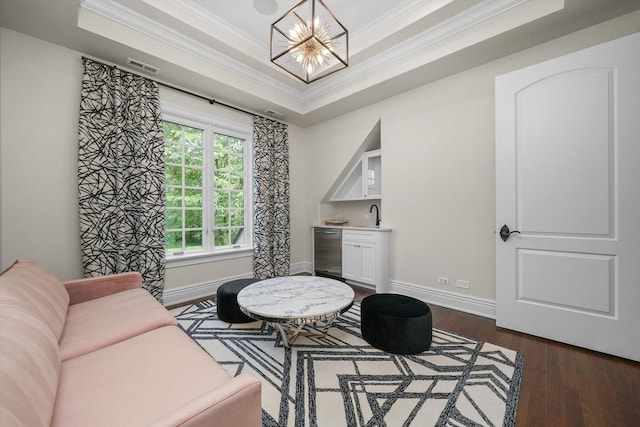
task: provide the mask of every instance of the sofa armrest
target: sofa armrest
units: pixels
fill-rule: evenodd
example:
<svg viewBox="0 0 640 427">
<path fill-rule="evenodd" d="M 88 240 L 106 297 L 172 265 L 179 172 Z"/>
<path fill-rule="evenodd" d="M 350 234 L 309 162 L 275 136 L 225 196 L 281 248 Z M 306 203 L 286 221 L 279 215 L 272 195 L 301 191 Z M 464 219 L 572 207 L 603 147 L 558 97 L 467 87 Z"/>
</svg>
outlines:
<svg viewBox="0 0 640 427">
<path fill-rule="evenodd" d="M 209 392 L 185 406 L 169 414 L 165 414 L 152 425 L 158 427 L 180 426 L 185 427 L 211 426 L 222 427 L 262 427 L 261 389 L 262 383 L 251 374 L 243 373 L 216 389 Z"/>
<path fill-rule="evenodd" d="M 142 285 L 142 277 L 140 273 L 136 272 L 122 273 L 81 279 L 63 282 L 70 297 L 70 304 L 75 304 L 102 297 L 131 289 L 140 288 Z"/>
</svg>

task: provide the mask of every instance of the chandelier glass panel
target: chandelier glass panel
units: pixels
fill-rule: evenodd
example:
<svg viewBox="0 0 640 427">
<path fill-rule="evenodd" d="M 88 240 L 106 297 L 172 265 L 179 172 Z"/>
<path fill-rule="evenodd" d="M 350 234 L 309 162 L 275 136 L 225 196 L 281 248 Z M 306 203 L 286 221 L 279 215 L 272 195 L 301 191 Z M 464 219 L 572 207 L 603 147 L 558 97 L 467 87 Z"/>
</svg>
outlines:
<svg viewBox="0 0 640 427">
<path fill-rule="evenodd" d="M 348 63 L 348 32 L 321 0 L 305 0 L 296 5 L 271 26 L 271 61 L 288 72 L 307 84 L 347 67 Z"/>
</svg>

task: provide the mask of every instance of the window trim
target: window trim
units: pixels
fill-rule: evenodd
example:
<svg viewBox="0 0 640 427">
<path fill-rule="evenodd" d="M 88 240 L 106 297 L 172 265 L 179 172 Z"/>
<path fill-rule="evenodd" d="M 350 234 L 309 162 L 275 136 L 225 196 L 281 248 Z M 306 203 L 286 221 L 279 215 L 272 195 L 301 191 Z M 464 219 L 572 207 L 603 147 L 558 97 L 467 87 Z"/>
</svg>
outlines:
<svg viewBox="0 0 640 427">
<path fill-rule="evenodd" d="M 228 259 L 251 257 L 253 253 L 253 145 L 253 128 L 248 124 L 244 124 L 202 113 L 193 111 L 178 105 L 161 101 L 162 121 L 169 121 L 204 130 L 203 158 L 212 158 L 213 142 L 213 135 L 216 133 L 246 140 L 244 165 L 245 169 L 245 187 L 244 191 L 245 203 L 245 227 L 247 239 L 245 244 L 221 248 L 215 247 L 211 228 L 206 233 L 205 249 L 188 251 L 180 253 L 165 251 L 166 268 L 173 268 Z M 203 160 L 203 191 L 213 190 L 213 166 L 206 167 Z M 203 208 L 203 215 L 210 220 L 213 227 L 213 201 L 206 197 Z M 203 222 L 203 229 L 209 228 Z"/>
</svg>

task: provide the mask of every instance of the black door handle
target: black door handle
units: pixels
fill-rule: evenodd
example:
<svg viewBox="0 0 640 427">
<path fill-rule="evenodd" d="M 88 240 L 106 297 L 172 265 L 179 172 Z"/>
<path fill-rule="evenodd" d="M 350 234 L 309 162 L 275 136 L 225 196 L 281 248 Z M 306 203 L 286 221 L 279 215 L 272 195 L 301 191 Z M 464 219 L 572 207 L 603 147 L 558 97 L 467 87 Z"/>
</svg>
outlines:
<svg viewBox="0 0 640 427">
<path fill-rule="evenodd" d="M 509 228 L 505 223 L 500 230 L 500 235 L 501 239 L 505 242 L 508 240 L 511 235 L 515 233 L 520 234 L 520 231 L 515 230 L 511 232 Z"/>
</svg>

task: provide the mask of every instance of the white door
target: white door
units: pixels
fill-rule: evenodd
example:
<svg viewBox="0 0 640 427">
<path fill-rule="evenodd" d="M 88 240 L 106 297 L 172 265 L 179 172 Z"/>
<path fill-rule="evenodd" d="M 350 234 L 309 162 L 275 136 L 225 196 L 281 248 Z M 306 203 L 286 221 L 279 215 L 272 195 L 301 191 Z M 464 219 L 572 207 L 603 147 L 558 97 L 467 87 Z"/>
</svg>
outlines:
<svg viewBox="0 0 640 427">
<path fill-rule="evenodd" d="M 496 279 L 497 325 L 503 327 L 627 358 L 640 361 L 640 179 L 640 33 L 632 35 L 524 69 L 496 78 Z M 503 242 L 499 234 L 503 225 L 516 232 Z"/>
</svg>

